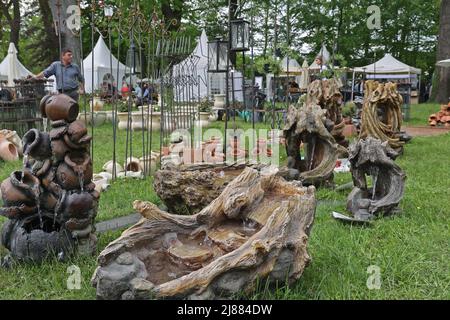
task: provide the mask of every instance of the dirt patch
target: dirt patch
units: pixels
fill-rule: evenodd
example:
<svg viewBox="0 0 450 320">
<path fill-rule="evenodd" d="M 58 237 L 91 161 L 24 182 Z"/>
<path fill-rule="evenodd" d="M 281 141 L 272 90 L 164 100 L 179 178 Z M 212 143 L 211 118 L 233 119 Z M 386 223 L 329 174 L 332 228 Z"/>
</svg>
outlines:
<svg viewBox="0 0 450 320">
<path fill-rule="evenodd" d="M 423 136 L 433 136 L 445 134 L 449 132 L 450 132 L 450 127 L 430 127 L 423 126 L 419 127 L 406 127 L 401 129 L 407 132 L 406 133 L 414 137 Z"/>
</svg>

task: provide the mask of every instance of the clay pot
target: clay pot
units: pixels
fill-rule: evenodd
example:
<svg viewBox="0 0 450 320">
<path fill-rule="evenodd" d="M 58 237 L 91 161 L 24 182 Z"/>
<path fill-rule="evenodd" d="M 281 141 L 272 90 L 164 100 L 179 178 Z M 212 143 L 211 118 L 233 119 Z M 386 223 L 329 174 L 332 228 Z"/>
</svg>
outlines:
<svg viewBox="0 0 450 320">
<path fill-rule="evenodd" d="M 59 185 L 66 190 L 77 190 L 81 189 L 81 185 L 85 186 L 91 183 L 93 174 L 93 171 L 91 159 L 89 155 L 81 152 L 74 152 L 72 151 L 65 156 L 63 163 L 59 165 L 56 174 L 56 180 Z"/>
<path fill-rule="evenodd" d="M 93 197 L 90 193 L 86 192 L 79 193 L 74 193 L 67 195 L 64 201 L 64 206 L 63 215 L 65 218 L 69 218 L 84 219 L 89 217 L 90 212 L 94 207 L 94 201 Z"/>
<path fill-rule="evenodd" d="M 36 129 L 32 129 L 26 133 L 23 138 L 24 152 L 25 155 L 29 155 L 35 159 L 43 161 L 51 157 L 52 153 L 51 147 L 50 138 L 49 134 L 44 132 L 40 132 Z"/>
<path fill-rule="evenodd" d="M 54 158 L 57 162 L 63 161 L 68 152 L 72 151 L 71 150 L 64 141 L 63 139 L 59 139 L 51 141 L 51 146 Z"/>
<path fill-rule="evenodd" d="M 75 121 L 68 126 L 67 132 L 69 136 L 71 141 L 75 143 L 79 143 L 79 141 L 87 135 L 88 131 L 85 124 L 81 121 Z"/>
<path fill-rule="evenodd" d="M 147 155 L 146 157 L 142 157 L 139 159 L 140 161 L 141 168 L 153 171 L 157 170 L 156 169 L 158 163 L 159 165 L 160 159 L 160 154 L 155 152 L 151 152 L 151 155 Z"/>
<path fill-rule="evenodd" d="M 10 177 L 3 182 L 0 187 L 3 201 L 5 206 L 8 207 L 25 205 L 30 206 L 36 206 L 36 200 L 38 196 L 40 183 L 38 178 L 34 177 L 29 171 L 20 172 L 22 171 L 14 171 L 10 176 Z"/>
<path fill-rule="evenodd" d="M 199 163 L 203 162 L 203 149 L 201 148 L 185 148 L 183 154 L 183 160 L 184 164 L 188 164 Z"/>
<path fill-rule="evenodd" d="M 55 209 L 58 202 L 58 198 L 50 192 L 46 191 L 41 195 L 40 199 L 40 203 L 41 207 L 42 208 L 51 212 L 53 212 Z"/>
<path fill-rule="evenodd" d="M 64 94 L 59 94 L 48 97 L 44 97 L 41 101 L 41 111 L 43 116 L 53 121 L 64 120 L 68 122 L 72 122 L 76 120 L 78 116 L 79 110 L 79 106 L 77 102 L 68 96 Z"/>
<path fill-rule="evenodd" d="M 6 140 L 0 140 L 0 159 L 2 159 L 5 161 L 15 161 L 19 159 L 19 153 L 17 148 L 14 144 L 9 141 L 5 139 Z"/>
<path fill-rule="evenodd" d="M 214 108 L 219 109 L 223 109 L 225 106 L 225 94 L 217 94 L 215 95 L 214 96 Z"/>
<path fill-rule="evenodd" d="M 110 160 L 103 166 L 103 170 L 108 173 L 112 174 L 113 172 L 113 168 L 114 162 L 111 160 Z M 116 162 L 116 173 L 119 173 L 124 171 L 123 167 L 120 164 Z"/>
<path fill-rule="evenodd" d="M 140 160 L 138 158 L 132 157 L 130 159 L 129 157 L 124 165 L 125 171 L 138 172 L 144 171 L 143 170 Z"/>
<path fill-rule="evenodd" d="M 94 97 L 93 100 L 90 101 L 90 108 L 91 112 L 92 110 L 96 112 L 102 110 L 104 106 L 104 102 L 98 97 Z"/>
<path fill-rule="evenodd" d="M 21 138 L 19 136 L 16 131 L 12 131 L 4 129 L 0 131 L 0 141 L 4 139 L 5 139 L 13 144 L 14 144 L 17 149 L 19 156 L 23 156 L 23 147 Z"/>
</svg>

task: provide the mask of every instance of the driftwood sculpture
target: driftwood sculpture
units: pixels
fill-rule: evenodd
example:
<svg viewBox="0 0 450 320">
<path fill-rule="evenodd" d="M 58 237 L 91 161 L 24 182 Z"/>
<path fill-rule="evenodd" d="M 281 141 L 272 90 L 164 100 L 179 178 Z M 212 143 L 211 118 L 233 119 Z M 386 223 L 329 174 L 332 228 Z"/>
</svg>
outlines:
<svg viewBox="0 0 450 320">
<path fill-rule="evenodd" d="M 98 259 L 99 266 L 95 272 L 92 282 L 97 289 L 97 299 L 146 299 L 153 298 L 210 299 L 230 297 L 238 293 L 252 291 L 258 280 L 283 283 L 291 283 L 299 279 L 310 258 L 306 250 L 308 237 L 313 223 L 316 203 L 314 187 L 300 188 L 275 175 L 263 176 L 253 169 L 248 168 L 229 184 L 218 198 L 196 215 L 190 216 L 171 215 L 158 209 L 154 204 L 137 201 L 133 205 L 144 217 L 140 222 L 123 233 L 121 237 L 110 244 L 100 255 Z"/>
<path fill-rule="evenodd" d="M 355 187 L 348 197 L 347 204 L 347 210 L 353 214 L 352 218 L 337 214 L 334 214 L 335 218 L 357 222 L 363 222 L 373 220 L 377 215 L 384 214 L 391 214 L 395 212 L 403 196 L 406 176 L 399 166 L 394 161 L 399 154 L 389 146 L 387 141 L 383 142 L 368 136 L 367 139 L 358 141 L 350 147 L 350 158 L 353 181 Z M 369 187 L 366 177 L 371 175 L 372 181 L 372 187 Z"/>
<path fill-rule="evenodd" d="M 376 81 L 366 81 L 365 86 L 365 97 L 362 115 L 362 122 L 360 138 L 364 139 L 370 136 L 379 140 L 388 142 L 391 147 L 397 151 L 401 151 L 405 142 L 403 141 L 401 132 L 402 118 L 401 107 L 404 100 L 397 90 L 397 85 L 391 82 L 385 83 L 380 83 Z"/>
<path fill-rule="evenodd" d="M 337 144 L 330 132 L 326 127 L 327 121 L 326 115 L 327 111 L 323 109 L 318 105 L 310 104 L 297 109 L 291 105 L 287 118 L 287 123 L 284 129 L 284 135 L 286 139 L 286 145 L 288 158 L 289 178 L 302 181 L 303 185 L 319 185 L 327 182 L 331 182 L 333 178 L 333 174 L 336 162 L 340 155 L 346 153 L 345 149 Z M 306 145 L 306 155 L 303 161 L 300 153 L 300 147 L 302 143 Z"/>
<path fill-rule="evenodd" d="M 339 81 L 333 78 L 334 79 L 316 80 L 308 86 L 307 105 L 319 105 L 321 108 L 326 110 L 326 117 L 327 119 L 326 126 L 330 131 L 336 142 L 346 148 L 348 147 L 349 141 L 345 139 L 345 137 L 343 133 L 345 128 L 345 122 L 342 113 L 343 96 L 340 90 L 341 85 Z"/>
</svg>

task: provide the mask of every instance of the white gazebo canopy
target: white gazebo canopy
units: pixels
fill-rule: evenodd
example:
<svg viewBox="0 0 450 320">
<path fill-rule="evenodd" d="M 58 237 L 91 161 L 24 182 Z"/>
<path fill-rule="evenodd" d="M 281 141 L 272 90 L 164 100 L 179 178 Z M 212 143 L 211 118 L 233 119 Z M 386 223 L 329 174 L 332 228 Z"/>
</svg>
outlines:
<svg viewBox="0 0 450 320">
<path fill-rule="evenodd" d="M 18 60 L 17 53 L 18 53 L 14 43 L 10 43 L 7 56 L 5 58 L 0 64 L 0 78 L 8 79 L 8 86 L 14 86 L 14 79 L 24 78 L 33 74 L 29 70 L 24 67 L 22 63 Z"/>
<path fill-rule="evenodd" d="M 174 77 L 181 76 L 192 76 L 198 85 L 194 85 L 193 92 L 193 99 L 199 99 L 198 95 L 200 94 L 200 98 L 206 97 L 208 94 L 208 86 L 207 88 L 208 80 L 208 38 L 206 34 L 205 30 L 203 30 L 198 40 L 197 47 L 193 50 L 192 54 L 183 61 L 178 64 L 174 66 L 172 71 Z M 175 92 L 177 99 L 179 99 L 182 97 L 178 97 L 176 92 Z"/>
<path fill-rule="evenodd" d="M 125 78 L 126 71 L 130 69 L 123 64 L 113 55 L 101 36 L 100 36 L 93 50 L 83 61 L 83 71 L 85 79 L 85 90 L 87 93 L 91 93 L 96 90 L 100 89 L 104 81 L 108 82 L 112 81 L 120 89 L 122 82 Z M 111 72 L 111 61 L 112 63 L 112 75 Z M 93 57 L 95 61 L 92 61 Z M 93 87 L 92 84 L 92 79 L 93 81 Z M 117 75 L 119 76 L 117 80 Z"/>
<path fill-rule="evenodd" d="M 299 63 L 294 59 L 290 58 L 287 56 L 281 61 L 280 65 L 281 69 L 281 74 L 298 75 L 302 73 L 302 69 Z"/>
<path fill-rule="evenodd" d="M 353 70 L 358 73 L 377 74 L 385 75 L 400 74 L 410 74 L 421 75 L 421 69 L 415 68 L 408 65 L 400 61 L 395 58 L 390 54 L 386 54 L 383 58 L 376 62 L 371 64 L 364 67 L 356 68 Z"/>
<path fill-rule="evenodd" d="M 450 59 L 446 59 L 448 60 L 443 60 L 438 62 L 436 65 L 442 67 L 450 67 Z"/>
</svg>

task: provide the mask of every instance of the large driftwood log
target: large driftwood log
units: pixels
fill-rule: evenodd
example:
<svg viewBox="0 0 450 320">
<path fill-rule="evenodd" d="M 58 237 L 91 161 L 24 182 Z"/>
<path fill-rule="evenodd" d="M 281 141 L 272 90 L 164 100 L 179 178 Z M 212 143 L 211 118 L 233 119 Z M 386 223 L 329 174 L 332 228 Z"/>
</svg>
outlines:
<svg viewBox="0 0 450 320">
<path fill-rule="evenodd" d="M 342 114 L 343 95 L 340 91 L 341 84 L 339 80 L 332 78 L 334 79 L 316 80 L 308 86 L 307 105 L 319 105 L 322 109 L 326 110 L 326 114 L 327 122 L 326 127 L 330 129 L 330 131 L 336 142 L 346 148 L 348 147 L 349 143 L 346 139 L 343 133 L 345 128 L 345 123 Z"/>
<path fill-rule="evenodd" d="M 288 160 L 288 167 L 291 172 L 290 178 L 302 181 L 306 185 L 319 185 L 332 180 L 336 162 L 340 155 L 346 153 L 345 149 L 337 144 L 334 138 L 326 127 L 327 120 L 325 115 L 327 111 L 323 109 L 318 105 L 310 104 L 297 109 L 291 106 L 288 113 L 286 125 L 284 129 L 284 134 L 286 141 Z M 300 147 L 303 142 L 306 146 L 306 155 L 304 160 L 301 160 Z"/>
<path fill-rule="evenodd" d="M 239 175 L 241 174 L 247 165 L 229 165 L 223 164 L 211 165 L 202 163 L 202 164 L 183 165 L 177 168 L 170 168 L 159 170 L 155 173 L 153 186 L 157 194 L 167 207 L 170 213 L 185 215 L 186 214 L 195 214 L 199 212 L 208 205 L 221 194 L 227 185 Z M 261 169 L 262 166 L 251 166 L 256 169 Z"/>
<path fill-rule="evenodd" d="M 403 99 L 397 89 L 397 85 L 391 82 L 385 83 L 380 83 L 376 81 L 366 81 L 365 86 L 365 96 L 362 114 L 362 121 L 360 139 L 364 139 L 370 136 L 383 141 L 387 141 L 392 148 L 398 151 L 402 150 L 404 143 L 401 138 L 401 132 L 402 118 L 401 107 L 403 103 Z"/>
<path fill-rule="evenodd" d="M 381 214 L 390 214 L 395 212 L 403 196 L 406 176 L 399 166 L 394 161 L 399 154 L 389 146 L 387 141 L 382 142 L 369 136 L 366 140 L 360 140 L 350 147 L 350 154 L 351 170 L 353 179 L 354 187 L 347 200 L 347 209 L 352 213 L 354 221 L 368 221 Z M 372 187 L 368 186 L 366 176 L 372 176 Z"/>
<path fill-rule="evenodd" d="M 136 201 L 133 206 L 145 217 L 140 222 L 123 233 L 121 237 L 108 245 L 98 258 L 99 266 L 94 274 L 92 282 L 97 289 L 97 298 L 102 299 L 184 298 L 193 299 L 209 299 L 228 297 L 240 292 L 248 292 L 254 289 L 258 280 L 266 280 L 280 284 L 291 283 L 299 279 L 310 258 L 306 250 L 308 238 L 313 222 L 316 204 L 314 187 L 300 188 L 274 175 L 263 176 L 256 170 L 248 168 L 229 184 L 218 198 L 196 215 L 190 216 L 172 215 L 160 210 L 153 204 Z"/>
</svg>

